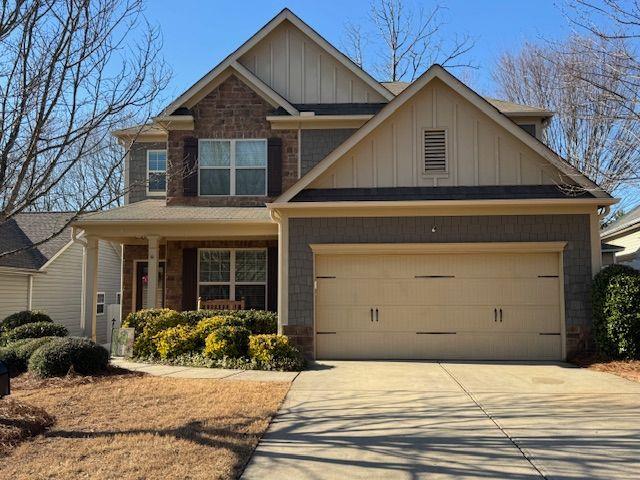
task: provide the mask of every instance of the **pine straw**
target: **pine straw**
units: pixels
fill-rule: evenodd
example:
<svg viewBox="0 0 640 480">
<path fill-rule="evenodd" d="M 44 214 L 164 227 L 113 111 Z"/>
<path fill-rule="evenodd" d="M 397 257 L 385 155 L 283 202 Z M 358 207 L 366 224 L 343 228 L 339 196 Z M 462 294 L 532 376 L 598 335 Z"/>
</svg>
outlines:
<svg viewBox="0 0 640 480">
<path fill-rule="evenodd" d="M 51 429 L 33 440 L 16 446 L 0 469 L 0 479 L 93 478 L 143 479 L 148 478 L 179 479 L 230 479 L 238 477 L 287 392 L 290 384 L 215 380 L 209 379 L 180 379 L 133 375 L 116 375 L 83 381 L 68 379 L 35 388 L 15 388 L 13 398 L 45 409 L 55 415 L 56 423 Z M 25 379 L 25 386 L 30 386 L 34 379 Z"/>
<path fill-rule="evenodd" d="M 585 368 L 589 368 L 594 370 L 617 375 L 632 381 L 640 382 L 640 360 L 609 360 L 597 355 L 589 355 L 575 358 L 571 360 L 572 363 Z"/>
<path fill-rule="evenodd" d="M 54 418 L 41 408 L 35 407 L 10 398 L 5 398 L 0 401 L 0 457 L 7 454 L 17 445 L 28 438 L 39 434 L 43 432 L 54 423 Z"/>
</svg>

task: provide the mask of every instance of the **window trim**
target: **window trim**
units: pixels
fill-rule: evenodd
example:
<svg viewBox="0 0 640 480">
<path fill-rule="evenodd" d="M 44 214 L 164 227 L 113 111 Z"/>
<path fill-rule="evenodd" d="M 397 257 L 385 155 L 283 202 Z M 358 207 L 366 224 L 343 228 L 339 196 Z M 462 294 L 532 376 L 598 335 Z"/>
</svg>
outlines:
<svg viewBox="0 0 640 480">
<path fill-rule="evenodd" d="M 237 138 L 233 139 L 229 138 L 203 138 L 198 140 L 198 196 L 207 197 L 266 197 L 268 192 L 268 139 L 264 138 Z M 264 142 L 266 155 L 264 167 L 252 166 L 236 166 L 236 143 L 244 141 L 260 141 Z M 244 170 L 251 170 L 264 169 L 265 175 L 265 183 L 264 194 L 252 195 L 240 195 L 236 194 L 236 170 Z M 208 166 L 200 164 L 201 152 L 201 146 L 203 142 L 230 142 L 230 162 L 229 166 Z M 229 170 L 230 184 L 229 194 L 205 194 L 201 193 L 201 179 L 200 170 Z"/>
<path fill-rule="evenodd" d="M 150 149 L 146 151 L 146 195 L 153 197 L 162 197 L 166 196 L 167 186 L 166 180 L 167 170 L 168 154 L 167 149 Z M 149 187 L 150 185 L 150 173 L 165 173 L 165 189 L 162 191 L 151 191 Z M 165 154 L 165 170 L 151 170 L 149 167 L 149 159 L 150 153 L 159 153 L 162 152 Z"/>
<path fill-rule="evenodd" d="M 421 130 L 421 135 L 419 139 L 420 146 L 418 150 L 421 154 L 420 155 L 422 166 L 421 168 L 423 177 L 428 178 L 446 178 L 449 176 L 450 152 L 448 127 L 423 127 Z M 425 133 L 431 131 L 444 131 L 445 147 L 445 169 L 437 171 L 427 171 L 425 167 L 425 154 L 424 152 L 425 148 L 424 143 Z"/>
<path fill-rule="evenodd" d="M 96 315 L 104 315 L 106 312 L 106 296 L 105 292 L 96 292 Z M 98 300 L 100 296 L 101 294 L 103 302 L 99 302 Z M 102 311 L 101 313 L 97 307 L 102 306 Z"/>
<path fill-rule="evenodd" d="M 236 298 L 235 293 L 235 287 L 238 285 L 264 285 L 265 291 L 265 299 L 264 310 L 267 310 L 268 300 L 268 249 L 263 247 L 256 247 L 252 248 L 197 248 L 197 292 L 196 302 L 200 294 L 200 289 L 201 285 L 229 285 L 229 300 Z M 230 251 L 230 264 L 229 279 L 228 283 L 224 281 L 208 282 L 200 280 L 200 251 Z M 265 280 L 262 282 L 257 281 L 245 282 L 239 282 L 235 280 L 236 266 L 236 251 L 261 251 L 265 252 Z"/>
</svg>

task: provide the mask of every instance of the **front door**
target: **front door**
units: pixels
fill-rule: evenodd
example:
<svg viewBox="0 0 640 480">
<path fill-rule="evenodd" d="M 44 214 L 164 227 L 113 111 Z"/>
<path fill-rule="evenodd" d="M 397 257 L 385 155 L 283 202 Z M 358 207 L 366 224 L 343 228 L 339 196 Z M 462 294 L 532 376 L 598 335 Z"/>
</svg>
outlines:
<svg viewBox="0 0 640 480">
<path fill-rule="evenodd" d="M 147 308 L 147 296 L 148 274 L 148 262 L 136 262 L 136 294 L 135 309 L 136 311 Z M 165 264 L 163 260 L 159 262 L 156 301 L 157 306 L 160 308 L 164 308 L 164 276 Z"/>
</svg>

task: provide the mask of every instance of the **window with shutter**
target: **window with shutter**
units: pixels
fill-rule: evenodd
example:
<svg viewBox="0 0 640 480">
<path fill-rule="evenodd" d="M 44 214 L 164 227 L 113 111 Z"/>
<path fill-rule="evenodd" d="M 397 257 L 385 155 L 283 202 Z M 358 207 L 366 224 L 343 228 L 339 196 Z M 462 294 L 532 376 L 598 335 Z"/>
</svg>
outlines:
<svg viewBox="0 0 640 480">
<path fill-rule="evenodd" d="M 423 132 L 423 139 L 424 151 L 423 149 L 424 170 L 424 174 L 442 173 L 447 171 L 447 153 L 446 130 L 442 129 L 425 129 Z"/>
</svg>

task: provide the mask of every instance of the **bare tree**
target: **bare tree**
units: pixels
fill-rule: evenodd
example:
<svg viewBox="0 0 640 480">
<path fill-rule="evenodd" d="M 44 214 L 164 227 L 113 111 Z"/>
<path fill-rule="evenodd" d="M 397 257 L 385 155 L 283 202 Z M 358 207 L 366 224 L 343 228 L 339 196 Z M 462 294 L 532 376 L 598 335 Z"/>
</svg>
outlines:
<svg viewBox="0 0 640 480">
<path fill-rule="evenodd" d="M 444 42 L 441 33 L 444 22 L 441 18 L 445 8 L 436 3 L 429 11 L 420 6 L 412 6 L 405 0 L 371 0 L 369 16 L 371 32 L 362 27 L 356 27 L 351 23 L 347 23 L 344 42 L 347 53 L 355 63 L 362 67 L 372 67 L 382 81 L 412 81 L 434 62 L 450 68 L 474 66 L 465 59 L 466 55 L 473 47 L 474 43 L 468 35 L 453 38 L 450 42 Z M 365 57 L 365 47 L 370 45 L 376 53 L 370 66 Z"/>
<path fill-rule="evenodd" d="M 84 211 L 108 206 L 122 194 L 113 184 L 119 182 L 122 153 L 117 156 L 107 153 L 113 146 L 110 131 L 126 123 L 147 121 L 155 100 L 168 81 L 167 70 L 159 57 L 160 33 L 144 20 L 142 0 L 3 0 L 0 9 L 0 223 L 7 221 L 20 212 L 56 203 L 63 197 L 71 197 L 74 212 L 71 221 Z M 73 175 L 82 181 L 72 181 Z"/>
<path fill-rule="evenodd" d="M 500 97 L 519 103 L 544 107 L 554 112 L 554 117 L 545 132 L 545 141 L 555 151 L 607 191 L 612 192 L 625 188 L 640 172 L 640 120 L 627 112 L 636 110 L 636 98 L 627 98 L 625 94 L 627 75 L 634 69 L 633 65 L 619 62 L 615 71 L 610 70 L 609 59 L 625 49 L 624 42 L 605 43 L 585 49 L 590 40 L 583 37 L 574 36 L 559 44 L 535 45 L 527 42 L 517 53 L 506 53 L 501 56 L 493 73 Z M 594 51 L 601 51 L 600 55 L 594 55 Z"/>
</svg>

